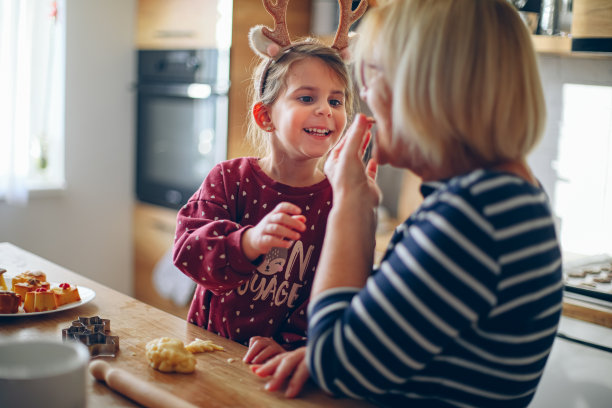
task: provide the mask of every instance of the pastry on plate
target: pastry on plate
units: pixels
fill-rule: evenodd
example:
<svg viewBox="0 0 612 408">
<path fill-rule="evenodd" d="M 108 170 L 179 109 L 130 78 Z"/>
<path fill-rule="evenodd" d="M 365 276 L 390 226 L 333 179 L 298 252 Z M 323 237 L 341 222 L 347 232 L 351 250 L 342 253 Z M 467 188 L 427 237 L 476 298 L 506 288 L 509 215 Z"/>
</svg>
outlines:
<svg viewBox="0 0 612 408">
<path fill-rule="evenodd" d="M 12 279 L 12 288 L 13 292 L 16 284 L 22 282 L 27 282 L 32 279 L 36 279 L 40 282 L 47 282 L 46 274 L 41 271 L 26 271 L 19 274 Z"/>
<path fill-rule="evenodd" d="M 20 303 L 21 299 L 19 295 L 14 292 L 10 291 L 0 291 L 0 314 L 10 314 L 17 313 Z"/>
<path fill-rule="evenodd" d="M 78 289 L 76 285 L 71 285 L 67 283 L 60 283 L 59 287 L 55 287 L 50 290 L 54 293 L 55 302 L 58 307 L 63 305 L 81 300 Z"/>
<path fill-rule="evenodd" d="M 44 288 L 40 288 L 33 291 L 27 292 L 25 296 L 24 307 L 24 311 L 28 313 L 48 311 L 58 309 L 55 302 L 54 293 Z"/>
</svg>

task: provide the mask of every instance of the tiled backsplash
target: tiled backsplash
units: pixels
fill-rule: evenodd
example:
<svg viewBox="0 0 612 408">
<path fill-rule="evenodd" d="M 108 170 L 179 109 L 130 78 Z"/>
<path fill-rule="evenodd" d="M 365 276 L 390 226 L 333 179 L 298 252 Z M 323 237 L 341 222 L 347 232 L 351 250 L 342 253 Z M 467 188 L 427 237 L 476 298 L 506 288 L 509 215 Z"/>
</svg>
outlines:
<svg viewBox="0 0 612 408">
<path fill-rule="evenodd" d="M 549 195 L 556 215 L 564 251 L 588 255 L 603 253 L 612 254 L 612 58 L 607 59 L 563 57 L 540 55 L 539 60 L 548 113 L 547 125 L 543 140 L 530 157 L 528 161 Z"/>
</svg>

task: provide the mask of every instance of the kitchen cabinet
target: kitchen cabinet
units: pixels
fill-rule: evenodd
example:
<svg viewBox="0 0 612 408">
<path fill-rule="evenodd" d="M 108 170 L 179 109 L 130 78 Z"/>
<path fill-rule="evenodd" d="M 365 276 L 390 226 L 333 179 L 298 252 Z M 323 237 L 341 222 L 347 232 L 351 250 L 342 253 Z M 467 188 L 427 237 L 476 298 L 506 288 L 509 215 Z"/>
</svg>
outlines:
<svg viewBox="0 0 612 408">
<path fill-rule="evenodd" d="M 590 57 L 594 56 L 612 58 L 612 2 L 608 0 L 573 0 L 571 32 L 570 36 L 557 36 L 533 35 L 532 38 L 536 51 L 540 53 L 548 53 L 581 57 Z"/>
<path fill-rule="evenodd" d="M 188 311 L 189 305 L 177 305 L 169 299 L 162 297 L 155 288 L 153 281 L 153 273 L 157 264 L 172 247 L 174 239 L 176 217 L 177 211 L 166 208 L 137 202 L 134 207 L 133 224 L 134 284 L 134 297 L 141 301 L 182 318 L 186 318 Z"/>
<path fill-rule="evenodd" d="M 191 49 L 216 48 L 216 27 L 218 19 L 217 0 L 138 0 L 138 17 L 135 43 L 138 49 Z"/>
</svg>

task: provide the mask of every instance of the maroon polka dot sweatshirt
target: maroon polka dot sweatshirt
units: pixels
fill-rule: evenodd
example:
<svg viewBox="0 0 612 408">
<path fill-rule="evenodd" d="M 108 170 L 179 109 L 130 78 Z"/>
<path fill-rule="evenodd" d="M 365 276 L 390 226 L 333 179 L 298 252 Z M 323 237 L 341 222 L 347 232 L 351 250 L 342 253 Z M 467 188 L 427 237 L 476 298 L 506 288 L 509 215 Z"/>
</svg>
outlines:
<svg viewBox="0 0 612 408">
<path fill-rule="evenodd" d="M 332 188 L 327 180 L 308 187 L 293 187 L 274 181 L 262 171 L 256 158 L 241 158 L 223 162 L 215 166 L 198 190 L 178 213 L 173 258 L 175 265 L 198 284 L 193 298 L 188 316 L 190 322 L 208 330 L 246 345 L 252 336 L 271 337 L 288 350 L 305 345 L 307 324 L 307 305 L 314 275 L 321 251 L 327 219 L 332 203 Z M 282 201 L 290 202 L 300 207 L 306 218 L 307 229 L 289 249 L 275 248 L 254 263 L 245 257 L 240 246 L 241 236 L 246 229 L 255 225 Z"/>
</svg>

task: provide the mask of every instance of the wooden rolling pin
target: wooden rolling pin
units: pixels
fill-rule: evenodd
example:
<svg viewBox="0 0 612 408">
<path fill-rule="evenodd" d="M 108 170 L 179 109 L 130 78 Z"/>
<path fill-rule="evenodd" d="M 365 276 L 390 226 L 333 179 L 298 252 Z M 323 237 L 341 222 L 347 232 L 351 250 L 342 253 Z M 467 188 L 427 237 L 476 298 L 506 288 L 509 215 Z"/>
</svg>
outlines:
<svg viewBox="0 0 612 408">
<path fill-rule="evenodd" d="M 126 371 L 121 369 L 111 367 L 107 362 L 100 360 L 94 360 L 89 365 L 89 370 L 94 377 L 99 381 L 105 381 L 108 387 L 142 405 L 149 408 L 197 408 L 196 406 L 168 392 L 134 376 Z"/>
</svg>

